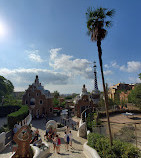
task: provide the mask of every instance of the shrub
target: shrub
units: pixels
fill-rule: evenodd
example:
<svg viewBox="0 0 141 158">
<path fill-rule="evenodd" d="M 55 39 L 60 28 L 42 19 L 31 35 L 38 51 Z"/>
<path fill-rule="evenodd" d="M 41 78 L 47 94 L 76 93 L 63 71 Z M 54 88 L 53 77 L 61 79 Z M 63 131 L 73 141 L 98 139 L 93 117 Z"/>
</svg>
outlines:
<svg viewBox="0 0 141 158">
<path fill-rule="evenodd" d="M 22 121 L 24 119 L 26 118 L 24 117 L 27 117 L 29 113 L 28 106 L 26 105 L 25 105 L 21 106 L 21 108 L 19 110 L 8 115 L 8 125 L 10 129 L 12 129 L 16 123 Z"/>
<path fill-rule="evenodd" d="M 99 153 L 100 157 L 105 158 L 136 158 L 141 156 L 139 151 L 138 148 L 134 147 L 132 144 L 124 142 L 122 142 L 119 140 L 113 140 L 113 145 L 111 148 L 110 145 L 109 138 L 103 136 L 99 134 L 94 133 L 90 133 L 88 136 L 88 145 L 93 148 Z"/>
<path fill-rule="evenodd" d="M 11 105 L 13 106 L 9 105 L 6 105 L 8 106 L 0 106 L 0 117 L 5 117 L 9 114 L 18 110 L 22 107 L 18 105 L 18 106 L 13 105 L 15 106 Z"/>
</svg>

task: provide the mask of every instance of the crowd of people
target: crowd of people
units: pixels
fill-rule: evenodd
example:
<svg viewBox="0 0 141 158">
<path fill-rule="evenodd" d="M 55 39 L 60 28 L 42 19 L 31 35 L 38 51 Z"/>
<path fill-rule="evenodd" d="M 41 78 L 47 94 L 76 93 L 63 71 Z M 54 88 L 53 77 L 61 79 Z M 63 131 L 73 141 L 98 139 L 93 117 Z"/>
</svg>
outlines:
<svg viewBox="0 0 141 158">
<path fill-rule="evenodd" d="M 62 141 L 63 141 L 64 139 L 65 145 L 65 150 L 68 151 L 69 151 L 69 145 L 73 150 L 72 143 L 73 138 L 72 131 L 71 133 L 70 127 L 73 129 L 74 131 L 74 124 L 70 124 L 70 126 L 69 128 L 69 126 L 66 126 L 65 133 L 64 131 L 64 136 L 63 140 L 61 140 L 61 139 L 57 133 L 56 129 L 50 128 L 46 129 L 45 135 L 44 136 L 44 140 L 49 141 L 53 143 L 53 151 L 57 153 L 58 154 L 60 154 L 61 142 Z M 40 147 L 39 145 L 42 143 L 42 139 L 38 137 L 40 136 L 39 133 L 38 127 L 37 129 L 33 131 L 32 129 L 31 131 L 32 137 L 32 141 L 31 139 L 30 144 L 34 144 L 32 145 Z M 15 126 L 14 125 L 13 131 L 14 135 L 18 130 L 19 129 Z"/>
</svg>

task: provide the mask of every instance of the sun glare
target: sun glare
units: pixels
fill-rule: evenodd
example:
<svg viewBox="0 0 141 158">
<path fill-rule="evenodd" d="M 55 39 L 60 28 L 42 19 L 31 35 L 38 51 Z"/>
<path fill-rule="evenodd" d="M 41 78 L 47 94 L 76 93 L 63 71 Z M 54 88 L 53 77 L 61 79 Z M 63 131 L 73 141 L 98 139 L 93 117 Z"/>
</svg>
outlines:
<svg viewBox="0 0 141 158">
<path fill-rule="evenodd" d="M 0 37 L 4 37 L 6 34 L 6 27 L 1 21 L 0 23 Z"/>
</svg>

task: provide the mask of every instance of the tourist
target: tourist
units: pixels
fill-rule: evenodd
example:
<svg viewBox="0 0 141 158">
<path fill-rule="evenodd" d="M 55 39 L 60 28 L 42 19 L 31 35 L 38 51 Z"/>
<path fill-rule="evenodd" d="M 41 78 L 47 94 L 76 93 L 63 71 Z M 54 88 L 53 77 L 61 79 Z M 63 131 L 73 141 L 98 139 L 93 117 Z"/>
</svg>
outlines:
<svg viewBox="0 0 141 158">
<path fill-rule="evenodd" d="M 36 129 L 35 134 L 36 140 L 38 140 L 39 135 L 39 131 L 37 127 L 37 131 Z"/>
<path fill-rule="evenodd" d="M 53 148 L 55 153 L 55 148 L 57 153 L 57 147 L 56 149 L 58 139 L 56 138 L 58 137 L 54 137 L 53 139 L 52 137 L 53 144 Z"/>
<path fill-rule="evenodd" d="M 66 146 L 66 150 L 70 151 L 69 150 L 69 137 L 65 131 L 64 140 L 66 145 L 64 146 Z"/>
<path fill-rule="evenodd" d="M 49 129 L 46 129 L 46 132 L 44 136 L 44 141 L 45 139 L 46 136 L 46 140 L 47 139 L 49 131 Z"/>
<path fill-rule="evenodd" d="M 74 131 L 74 124 L 72 122 L 72 128 Z"/>
<path fill-rule="evenodd" d="M 60 150 L 61 140 L 57 134 L 56 136 L 57 140 L 56 149 L 57 153 L 60 154 Z"/>
<path fill-rule="evenodd" d="M 72 140 L 73 136 L 70 130 L 70 133 L 67 135 L 69 135 L 70 143 L 71 149 L 72 147 Z"/>
<path fill-rule="evenodd" d="M 13 131 L 14 135 L 18 130 L 16 125 L 14 125 Z"/>
<path fill-rule="evenodd" d="M 69 126 L 67 126 L 66 131 L 67 134 L 69 134 Z"/>
</svg>

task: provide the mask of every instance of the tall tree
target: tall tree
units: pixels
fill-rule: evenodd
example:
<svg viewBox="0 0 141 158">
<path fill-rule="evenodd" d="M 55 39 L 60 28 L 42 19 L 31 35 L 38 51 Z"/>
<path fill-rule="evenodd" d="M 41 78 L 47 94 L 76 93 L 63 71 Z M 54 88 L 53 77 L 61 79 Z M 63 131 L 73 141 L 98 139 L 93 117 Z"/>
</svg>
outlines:
<svg viewBox="0 0 141 158">
<path fill-rule="evenodd" d="M 13 92 L 14 88 L 13 83 L 12 85 L 11 81 L 8 80 L 2 76 L 0 76 L 0 101 L 2 101 L 2 96 L 5 96 L 11 94 Z"/>
<path fill-rule="evenodd" d="M 141 72 L 139 75 L 140 81 L 141 79 Z"/>
<path fill-rule="evenodd" d="M 87 22 L 88 34 L 91 35 L 91 40 L 97 42 L 98 52 L 100 66 L 102 78 L 103 87 L 105 100 L 105 105 L 107 117 L 108 127 L 109 129 L 110 143 L 112 147 L 112 136 L 111 132 L 109 116 L 108 107 L 108 97 L 106 92 L 106 88 L 104 78 L 103 70 L 102 55 L 101 42 L 105 37 L 107 33 L 106 27 L 110 27 L 111 25 L 111 21 L 107 20 L 108 17 L 112 17 L 114 13 L 114 10 L 109 10 L 105 8 L 100 8 L 93 10 L 91 9 L 93 8 L 89 8 L 87 11 L 86 15 L 87 17 Z"/>
</svg>

